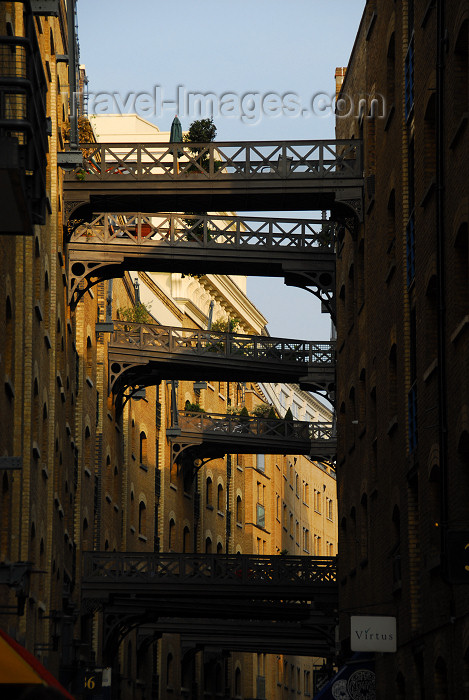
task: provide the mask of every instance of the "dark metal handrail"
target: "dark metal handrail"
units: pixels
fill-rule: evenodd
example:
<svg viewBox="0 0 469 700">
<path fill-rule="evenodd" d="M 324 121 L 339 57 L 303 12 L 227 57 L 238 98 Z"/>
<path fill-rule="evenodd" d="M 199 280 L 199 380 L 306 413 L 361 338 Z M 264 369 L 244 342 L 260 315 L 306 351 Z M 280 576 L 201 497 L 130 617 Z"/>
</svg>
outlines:
<svg viewBox="0 0 469 700">
<path fill-rule="evenodd" d="M 237 178 L 241 179 L 266 178 L 286 179 L 300 177 L 323 179 L 333 177 L 343 179 L 358 179 L 362 178 L 361 153 L 361 142 L 356 140 L 304 140 L 295 141 L 229 142 L 195 143 L 118 143 L 79 144 L 84 154 L 85 168 L 88 178 L 103 180 L 119 178 L 134 179 L 166 179 L 177 180 L 202 176 L 206 178 L 218 180 Z"/>
<path fill-rule="evenodd" d="M 309 587 L 313 584 L 335 584 L 337 579 L 337 562 L 335 557 L 290 556 L 277 555 L 273 556 L 247 555 L 161 553 L 157 554 L 148 553 L 84 552 L 83 583 L 100 582 L 105 586 L 125 581 L 155 585 L 171 583 L 177 585 L 212 582 L 221 585 L 238 585 L 260 583 L 269 586 L 288 584 L 295 587 Z"/>
<path fill-rule="evenodd" d="M 178 411 L 178 428 L 185 433 L 201 434 L 258 436 L 264 438 L 268 437 L 269 441 L 277 439 L 284 441 L 325 441 L 335 439 L 335 428 L 332 422 L 314 422 L 265 418 L 227 414 Z"/>
<path fill-rule="evenodd" d="M 219 245 L 241 247 L 262 246 L 263 249 L 314 249 L 332 253 L 335 249 L 337 224 L 331 221 L 312 219 L 269 218 L 249 216 L 180 214 L 176 213 L 156 213 L 152 215 L 132 212 L 119 214 L 101 213 L 93 217 L 90 222 L 78 225 L 73 231 L 69 240 L 73 243 L 101 243 L 133 246 L 137 243 L 146 246 L 182 246 L 193 245 L 213 247 Z"/>
<path fill-rule="evenodd" d="M 119 320 L 114 322 L 114 331 L 109 348 L 126 348 L 178 354 L 205 355 L 207 354 L 227 357 L 238 356 L 248 359 L 277 362 L 284 362 L 333 366 L 335 361 L 335 343 L 298 340 L 206 330 L 171 327 L 153 324 L 133 323 Z"/>
</svg>

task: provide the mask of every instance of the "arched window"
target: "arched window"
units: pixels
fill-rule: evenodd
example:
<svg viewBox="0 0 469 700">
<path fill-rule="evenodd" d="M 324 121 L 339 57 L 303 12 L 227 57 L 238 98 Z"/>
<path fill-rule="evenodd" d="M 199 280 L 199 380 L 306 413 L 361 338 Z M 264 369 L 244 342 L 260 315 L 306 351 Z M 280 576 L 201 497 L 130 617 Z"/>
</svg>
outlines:
<svg viewBox="0 0 469 700">
<path fill-rule="evenodd" d="M 139 502 L 138 529 L 139 533 L 144 535 L 146 530 L 146 506 L 143 500 Z"/>
<path fill-rule="evenodd" d="M 238 495 L 236 501 L 236 522 L 238 523 L 242 523 L 243 518 L 242 499 L 240 495 Z"/>
<path fill-rule="evenodd" d="M 217 492 L 217 510 L 219 511 L 223 511 L 224 509 L 224 502 L 223 493 L 224 491 L 223 486 L 220 482 L 218 485 Z"/>
<path fill-rule="evenodd" d="M 169 524 L 169 550 L 172 551 L 175 549 L 175 541 L 176 533 L 175 522 L 174 518 L 171 518 Z"/>
<path fill-rule="evenodd" d="M 223 545 L 219 542 L 217 545 L 217 554 L 222 554 L 223 552 Z"/>
<path fill-rule="evenodd" d="M 205 553 L 209 554 L 212 553 L 212 541 L 210 537 L 207 537 L 205 543 Z"/>
<path fill-rule="evenodd" d="M 241 671 L 239 667 L 235 670 L 234 688 L 235 690 L 235 697 L 237 698 L 241 698 L 242 696 L 242 684 Z"/>
<path fill-rule="evenodd" d="M 147 437 L 144 431 L 140 431 L 140 444 L 139 448 L 140 464 L 142 465 L 146 465 L 147 463 Z"/>
<path fill-rule="evenodd" d="M 173 654 L 169 653 L 166 660 L 166 682 L 167 688 L 172 688 L 174 683 L 173 678 L 174 667 Z"/>
<path fill-rule="evenodd" d="M 211 477 L 207 477 L 206 484 L 206 505 L 212 505 L 212 481 Z"/>
</svg>

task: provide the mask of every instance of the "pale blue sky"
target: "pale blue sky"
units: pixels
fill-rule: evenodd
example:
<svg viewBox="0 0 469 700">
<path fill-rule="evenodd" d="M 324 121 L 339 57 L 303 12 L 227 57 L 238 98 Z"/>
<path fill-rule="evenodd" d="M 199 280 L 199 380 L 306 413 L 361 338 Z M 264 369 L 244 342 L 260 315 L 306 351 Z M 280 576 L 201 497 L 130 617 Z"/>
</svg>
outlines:
<svg viewBox="0 0 469 700">
<path fill-rule="evenodd" d="M 137 111 L 164 130 L 169 130 L 174 114 L 178 112 L 184 129 L 188 128 L 192 120 L 204 115 L 196 114 L 189 93 L 213 93 L 219 112 L 213 117 L 218 129 L 217 140 L 232 141 L 334 138 L 334 120 L 330 100 L 335 91 L 334 68 L 347 64 L 366 0 L 197 0 L 160 1 L 150 0 L 78 0 L 80 59 L 86 67 L 91 95 L 89 111 L 97 111 L 109 105 L 127 104 L 126 111 Z M 268 328 L 271 335 L 319 340 L 329 338 L 330 324 L 326 315 L 319 313 L 319 302 L 309 292 L 286 287 L 282 281 L 269 278 L 249 278 L 248 295 L 269 321 Z M 162 102 L 177 102 L 179 94 L 179 108 Z"/>
</svg>

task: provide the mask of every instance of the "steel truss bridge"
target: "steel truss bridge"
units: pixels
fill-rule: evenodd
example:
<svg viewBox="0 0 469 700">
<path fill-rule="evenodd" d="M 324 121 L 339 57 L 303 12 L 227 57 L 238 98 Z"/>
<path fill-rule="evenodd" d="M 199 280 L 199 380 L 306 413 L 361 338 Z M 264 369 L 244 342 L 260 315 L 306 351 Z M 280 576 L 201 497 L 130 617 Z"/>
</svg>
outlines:
<svg viewBox="0 0 469 700">
<path fill-rule="evenodd" d="M 114 321 L 114 330 L 108 346 L 110 392 L 119 393 L 129 386 L 157 384 L 164 378 L 195 380 L 294 382 L 306 390 L 322 393 L 330 399 L 334 389 L 335 373 L 335 343 L 297 340 L 216 331 Z"/>
<path fill-rule="evenodd" d="M 313 460 L 332 464 L 335 458 L 336 448 L 335 425 L 327 422 L 313 422 L 253 417 L 225 414 L 180 411 L 177 415 L 177 422 L 167 429 L 166 434 L 172 445 L 172 461 L 177 463 L 180 470 L 191 473 L 194 468 L 200 468 L 204 462 L 228 454 L 274 454 L 309 455 Z"/>
<path fill-rule="evenodd" d="M 163 632 L 183 632 L 199 644 L 218 640 L 225 648 L 249 650 L 257 643 L 257 650 L 297 653 L 318 656 L 329 656 L 333 653 L 335 618 L 337 598 L 336 560 L 332 557 L 312 557 L 203 554 L 86 552 L 84 556 L 81 591 L 83 613 L 90 613 L 100 610 L 104 613 L 104 653 L 111 659 L 123 637 L 133 628 L 150 624 L 156 637 Z"/>
<path fill-rule="evenodd" d="M 104 279 L 122 276 L 128 269 L 159 272 L 169 271 L 185 274 L 238 274 L 241 267 L 243 274 L 252 275 L 284 277 L 286 284 L 305 288 L 315 294 L 334 318 L 335 262 L 338 227 L 335 222 L 323 220 L 302 220 L 283 218 L 246 217 L 165 213 L 146 214 L 129 212 L 122 214 L 101 213 L 95 216 L 88 222 L 81 220 L 70 222 L 70 234 L 67 249 L 70 304 L 76 303 L 89 287 Z"/>
<path fill-rule="evenodd" d="M 96 212 L 111 211 L 201 211 L 312 210 L 335 209 L 344 216 L 362 216 L 362 142 L 353 140 L 338 140 L 190 143 L 105 143 L 80 145 L 84 158 L 84 179 L 79 181 L 73 173 L 65 176 L 64 195 L 68 211 L 72 218 L 88 217 Z"/>
</svg>

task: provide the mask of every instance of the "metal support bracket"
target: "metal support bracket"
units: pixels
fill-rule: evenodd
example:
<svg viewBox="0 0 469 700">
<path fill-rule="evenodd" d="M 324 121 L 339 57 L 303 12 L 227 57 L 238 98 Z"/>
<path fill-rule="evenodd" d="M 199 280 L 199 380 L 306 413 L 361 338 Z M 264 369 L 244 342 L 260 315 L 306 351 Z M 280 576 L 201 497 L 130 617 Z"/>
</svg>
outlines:
<svg viewBox="0 0 469 700">
<path fill-rule="evenodd" d="M 50 16 L 59 17 L 60 13 L 60 0 L 30 0 L 33 15 L 42 16 Z"/>
</svg>

